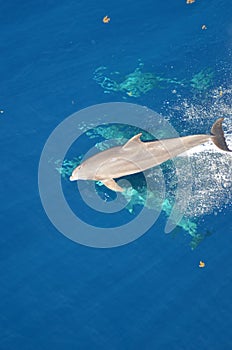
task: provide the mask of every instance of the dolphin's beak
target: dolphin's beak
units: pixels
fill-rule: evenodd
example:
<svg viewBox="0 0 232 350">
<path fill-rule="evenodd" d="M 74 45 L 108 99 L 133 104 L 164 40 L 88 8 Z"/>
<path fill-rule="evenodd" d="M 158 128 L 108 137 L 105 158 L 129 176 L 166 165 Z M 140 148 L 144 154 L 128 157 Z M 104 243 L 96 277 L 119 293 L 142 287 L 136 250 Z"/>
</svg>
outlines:
<svg viewBox="0 0 232 350">
<path fill-rule="evenodd" d="M 75 181 L 76 180 L 74 176 L 70 176 L 69 180 L 70 178 L 70 181 Z"/>
</svg>

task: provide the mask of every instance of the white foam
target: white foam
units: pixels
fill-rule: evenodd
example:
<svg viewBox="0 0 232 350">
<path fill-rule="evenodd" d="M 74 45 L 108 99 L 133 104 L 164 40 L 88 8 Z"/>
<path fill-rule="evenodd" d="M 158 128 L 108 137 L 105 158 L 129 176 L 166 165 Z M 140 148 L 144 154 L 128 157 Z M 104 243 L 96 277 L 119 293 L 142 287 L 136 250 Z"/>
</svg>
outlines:
<svg viewBox="0 0 232 350">
<path fill-rule="evenodd" d="M 203 216 L 204 214 L 216 213 L 232 203 L 232 153 L 223 151 L 217 148 L 212 141 L 198 146 L 178 156 L 184 161 L 184 157 L 188 157 L 192 167 L 192 191 L 190 201 L 185 215 L 190 218 Z M 182 115 L 183 121 L 185 128 L 184 133 L 191 134 L 191 125 L 207 125 L 211 126 L 216 119 L 220 117 L 224 117 L 223 128 L 228 146 L 232 151 L 232 108 L 230 103 L 230 99 L 224 100 L 221 98 L 215 98 L 210 106 L 209 102 L 203 101 L 202 104 L 197 104 L 187 100 L 181 102 L 171 110 L 171 117 L 176 118 L 176 111 Z M 227 89 L 227 98 L 229 90 L 232 98 L 232 89 Z"/>
</svg>

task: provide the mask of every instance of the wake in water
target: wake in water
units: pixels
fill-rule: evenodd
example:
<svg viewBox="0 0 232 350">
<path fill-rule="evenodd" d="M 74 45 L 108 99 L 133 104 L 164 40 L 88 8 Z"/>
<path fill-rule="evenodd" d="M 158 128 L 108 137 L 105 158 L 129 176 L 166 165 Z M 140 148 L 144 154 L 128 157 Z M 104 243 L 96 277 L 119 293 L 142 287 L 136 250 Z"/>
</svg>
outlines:
<svg viewBox="0 0 232 350">
<path fill-rule="evenodd" d="M 184 216 L 191 218 L 197 218 L 207 214 L 216 213 L 225 207 L 231 205 L 232 199 L 232 153 L 224 152 L 220 151 L 213 143 L 208 143 L 196 147 L 181 156 L 188 156 L 192 166 L 192 193 L 190 202 Z M 195 125 L 211 125 L 214 120 L 219 117 L 224 117 L 223 129 L 224 127 L 226 141 L 230 149 L 232 149 L 232 108 L 230 104 L 232 93 L 232 89 L 227 89 L 223 92 L 222 88 L 219 90 L 213 90 L 207 101 L 203 101 L 202 104 L 190 102 L 186 99 L 175 106 L 171 107 L 171 116 L 169 121 L 178 112 L 181 116 L 181 125 L 185 125 L 188 131 L 188 124 Z"/>
</svg>

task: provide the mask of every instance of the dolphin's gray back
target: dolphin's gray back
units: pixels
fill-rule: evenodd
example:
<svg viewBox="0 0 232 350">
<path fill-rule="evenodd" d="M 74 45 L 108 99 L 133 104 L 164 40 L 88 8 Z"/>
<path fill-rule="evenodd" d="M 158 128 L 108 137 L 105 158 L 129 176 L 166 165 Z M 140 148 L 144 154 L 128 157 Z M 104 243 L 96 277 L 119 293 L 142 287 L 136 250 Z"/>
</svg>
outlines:
<svg viewBox="0 0 232 350">
<path fill-rule="evenodd" d="M 94 156 L 90 161 L 98 165 L 97 178 L 118 178 L 122 176 L 140 172 L 160 164 L 198 145 L 208 141 L 211 139 L 211 135 L 194 135 L 184 137 L 159 140 L 160 141 L 144 142 L 138 141 L 130 143 L 129 147 L 115 147 Z"/>
<path fill-rule="evenodd" d="M 202 134 L 203 135 L 196 135 L 188 136 L 177 138 L 165 139 L 149 143 L 148 148 L 150 152 L 157 160 L 157 165 L 167 160 L 175 157 L 182 153 L 183 153 L 192 148 L 208 141 L 211 139 L 211 136 Z"/>
</svg>

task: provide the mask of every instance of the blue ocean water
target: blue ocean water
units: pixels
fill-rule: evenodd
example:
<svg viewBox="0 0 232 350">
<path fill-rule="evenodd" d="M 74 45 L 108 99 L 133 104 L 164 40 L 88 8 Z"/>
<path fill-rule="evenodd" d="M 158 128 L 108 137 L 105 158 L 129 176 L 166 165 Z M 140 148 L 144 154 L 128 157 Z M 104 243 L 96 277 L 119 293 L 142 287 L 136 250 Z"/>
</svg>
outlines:
<svg viewBox="0 0 232 350">
<path fill-rule="evenodd" d="M 119 92 L 106 93 L 93 79 L 93 73 L 99 66 L 106 66 L 111 71 L 120 71 L 124 76 L 135 70 L 142 61 L 147 71 L 153 71 L 166 77 L 190 80 L 193 74 L 206 68 L 212 69 L 215 73 L 214 87 L 228 86 L 231 75 L 231 51 L 232 35 L 231 18 L 232 6 L 229 0 L 196 1 L 188 6 L 184 1 L 174 2 L 169 0 L 165 2 L 151 1 L 109 1 L 89 2 L 77 1 L 2 2 L 0 18 L 1 34 L 1 54 L 0 58 L 1 82 L 0 96 L 1 122 L 1 203 L 0 268 L 1 272 L 0 297 L 0 350 L 29 349 L 120 349 L 225 350 L 232 349 L 231 321 L 232 309 L 231 303 L 232 287 L 231 271 L 232 261 L 230 249 L 232 241 L 231 210 L 228 206 L 217 213 L 206 216 L 200 227 L 215 232 L 194 250 L 190 250 L 185 233 L 181 232 L 174 237 L 163 233 L 164 216 L 141 238 L 128 245 L 109 249 L 96 249 L 76 244 L 59 233 L 46 216 L 40 200 L 38 188 L 38 166 L 41 152 L 48 137 L 55 127 L 69 115 L 91 105 L 108 102 L 132 102 L 147 106 L 159 112 L 163 111 L 164 102 L 176 103 L 176 94 L 171 92 L 172 88 L 155 89 L 134 99 Z M 193 98 L 190 88 L 181 92 L 184 98 Z M 107 15 L 112 19 L 107 25 L 102 22 L 102 18 Z M 173 118 L 174 127 L 181 126 L 180 120 Z M 200 259 L 206 262 L 205 268 L 198 268 Z M 200 93 L 194 97 L 196 103 L 203 97 Z M 192 130 L 197 131 L 199 126 L 195 123 Z"/>
</svg>

